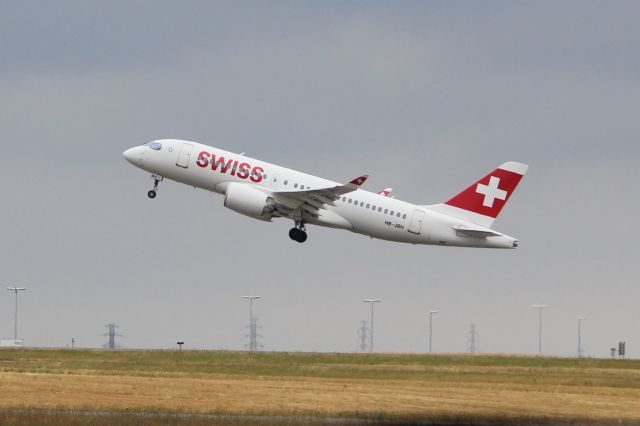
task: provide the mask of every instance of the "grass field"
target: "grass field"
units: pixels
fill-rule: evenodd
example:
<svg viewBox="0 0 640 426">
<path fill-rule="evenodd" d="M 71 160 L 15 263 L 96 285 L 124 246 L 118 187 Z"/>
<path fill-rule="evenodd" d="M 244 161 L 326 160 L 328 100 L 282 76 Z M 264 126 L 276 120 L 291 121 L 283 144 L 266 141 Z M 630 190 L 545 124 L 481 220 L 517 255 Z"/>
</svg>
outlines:
<svg viewBox="0 0 640 426">
<path fill-rule="evenodd" d="M 0 350 L 0 424 L 159 424 L 294 424 L 353 423 L 362 420 L 378 423 L 475 424 L 556 424 L 561 423 L 640 424 L 640 361 L 485 355 L 259 353 L 207 351 L 117 351 L 77 350 Z"/>
</svg>

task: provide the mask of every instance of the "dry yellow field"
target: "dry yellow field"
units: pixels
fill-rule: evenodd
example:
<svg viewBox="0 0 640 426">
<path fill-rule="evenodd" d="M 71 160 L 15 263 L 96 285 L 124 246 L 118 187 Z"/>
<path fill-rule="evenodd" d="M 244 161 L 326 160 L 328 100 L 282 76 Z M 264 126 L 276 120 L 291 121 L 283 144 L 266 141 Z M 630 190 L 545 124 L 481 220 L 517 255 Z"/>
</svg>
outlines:
<svg viewBox="0 0 640 426">
<path fill-rule="evenodd" d="M 224 352 L 109 351 L 0 351 L 0 409 L 35 409 L 115 411 L 148 411 L 244 415 L 275 415 L 378 419 L 401 422 L 428 420 L 507 423 L 551 423 L 580 421 L 602 423 L 640 423 L 640 363 L 636 361 L 584 360 L 557 358 L 449 355 L 270 354 L 255 354 Z"/>
</svg>

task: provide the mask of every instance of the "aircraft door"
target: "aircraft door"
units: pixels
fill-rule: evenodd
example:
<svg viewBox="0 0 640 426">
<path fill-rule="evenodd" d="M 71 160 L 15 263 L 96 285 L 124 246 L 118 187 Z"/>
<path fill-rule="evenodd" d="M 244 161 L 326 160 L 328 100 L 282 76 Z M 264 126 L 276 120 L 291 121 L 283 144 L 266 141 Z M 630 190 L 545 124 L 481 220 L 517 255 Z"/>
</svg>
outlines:
<svg viewBox="0 0 640 426">
<path fill-rule="evenodd" d="M 188 168 L 190 158 L 193 147 L 193 144 L 187 143 L 182 143 L 176 164 L 178 167 Z"/>
<path fill-rule="evenodd" d="M 415 210 L 409 227 L 408 232 L 410 232 L 414 234 L 420 234 L 425 214 L 425 212 L 421 210 Z"/>
</svg>

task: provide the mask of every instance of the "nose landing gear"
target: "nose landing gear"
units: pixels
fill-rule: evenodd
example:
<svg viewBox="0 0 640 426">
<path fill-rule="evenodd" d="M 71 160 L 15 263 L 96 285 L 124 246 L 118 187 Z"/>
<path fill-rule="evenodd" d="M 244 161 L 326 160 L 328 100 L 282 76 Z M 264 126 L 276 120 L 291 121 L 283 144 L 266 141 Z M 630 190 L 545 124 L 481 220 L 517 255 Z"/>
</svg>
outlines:
<svg viewBox="0 0 640 426">
<path fill-rule="evenodd" d="M 307 236 L 306 229 L 303 222 L 296 221 L 295 223 L 295 227 L 289 230 L 289 237 L 293 240 L 298 242 L 301 243 L 305 242 L 307 240 Z"/>
<path fill-rule="evenodd" d="M 154 187 L 152 190 L 148 191 L 148 197 L 152 199 L 156 197 L 157 193 L 156 192 L 158 188 L 158 184 L 159 182 L 158 180 L 154 180 Z"/>
<path fill-rule="evenodd" d="M 155 198 L 157 194 L 158 186 L 159 183 L 163 178 L 159 176 L 153 175 L 151 176 L 154 181 L 154 186 L 152 190 L 148 191 L 147 196 L 151 199 Z"/>
</svg>

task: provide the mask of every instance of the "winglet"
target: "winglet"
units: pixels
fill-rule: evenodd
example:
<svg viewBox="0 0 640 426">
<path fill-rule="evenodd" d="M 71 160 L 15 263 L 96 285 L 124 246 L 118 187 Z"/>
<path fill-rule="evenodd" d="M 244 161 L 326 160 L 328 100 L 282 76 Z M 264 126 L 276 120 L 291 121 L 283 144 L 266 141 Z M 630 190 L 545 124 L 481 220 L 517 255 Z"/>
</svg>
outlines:
<svg viewBox="0 0 640 426">
<path fill-rule="evenodd" d="M 366 181 L 369 176 L 370 175 L 364 175 L 357 178 L 356 178 L 349 182 L 350 185 L 360 186 Z"/>
<path fill-rule="evenodd" d="M 385 188 L 377 192 L 378 195 L 382 195 L 387 197 L 391 197 L 391 194 L 393 190 L 392 188 Z"/>
</svg>

